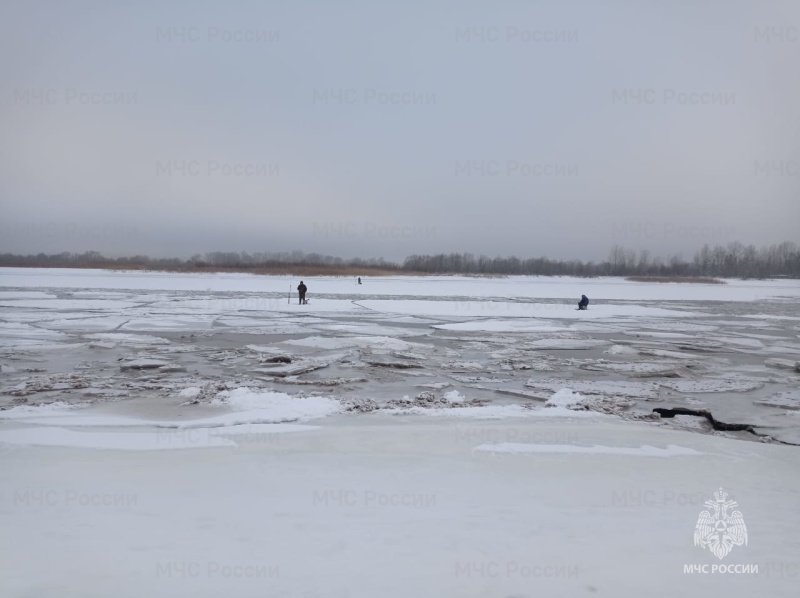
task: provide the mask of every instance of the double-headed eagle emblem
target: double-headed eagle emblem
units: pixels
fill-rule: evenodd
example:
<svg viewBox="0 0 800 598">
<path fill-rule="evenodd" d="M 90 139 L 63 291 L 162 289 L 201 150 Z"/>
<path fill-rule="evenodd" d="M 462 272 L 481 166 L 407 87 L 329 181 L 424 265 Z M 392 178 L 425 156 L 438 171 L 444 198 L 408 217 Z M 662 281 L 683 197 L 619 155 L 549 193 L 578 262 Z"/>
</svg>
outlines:
<svg viewBox="0 0 800 598">
<path fill-rule="evenodd" d="M 741 511 L 735 510 L 729 514 L 730 510 L 738 506 L 737 501 L 727 500 L 728 495 L 721 487 L 718 492 L 714 493 L 715 501 L 708 500 L 704 504 L 708 509 L 699 514 L 694 534 L 694 544 L 703 548 L 707 548 L 721 560 L 736 546 L 747 545 L 748 537 L 747 530 Z"/>
</svg>

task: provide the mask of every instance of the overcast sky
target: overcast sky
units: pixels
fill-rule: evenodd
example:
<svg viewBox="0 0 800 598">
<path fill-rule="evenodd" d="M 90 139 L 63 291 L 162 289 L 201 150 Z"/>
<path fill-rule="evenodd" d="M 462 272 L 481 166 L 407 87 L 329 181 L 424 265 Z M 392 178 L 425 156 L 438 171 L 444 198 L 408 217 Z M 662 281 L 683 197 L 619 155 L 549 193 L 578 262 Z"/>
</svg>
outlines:
<svg viewBox="0 0 800 598">
<path fill-rule="evenodd" d="M 729 1 L 709 2 L 562 1 L 542 2 L 300 2 L 2 1 L 0 11 L 0 251 L 29 253 L 96 250 L 109 255 L 187 256 L 208 251 L 313 251 L 339 256 L 401 258 L 414 253 L 452 252 L 604 260 L 613 244 L 688 257 L 704 243 L 723 244 L 737 240 L 758 245 L 800 240 L 800 2 Z"/>
</svg>

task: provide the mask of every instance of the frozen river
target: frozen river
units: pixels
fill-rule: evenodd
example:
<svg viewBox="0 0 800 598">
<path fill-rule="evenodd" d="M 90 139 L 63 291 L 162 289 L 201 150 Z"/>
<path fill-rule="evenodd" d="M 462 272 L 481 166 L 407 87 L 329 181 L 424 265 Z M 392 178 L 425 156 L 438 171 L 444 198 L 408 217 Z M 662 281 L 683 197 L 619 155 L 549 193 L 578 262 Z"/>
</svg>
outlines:
<svg viewBox="0 0 800 598">
<path fill-rule="evenodd" d="M 728 281 L 725 285 L 643 284 L 618 279 L 425 277 L 421 278 L 307 278 L 309 305 L 297 305 L 296 280 L 238 274 L 193 275 L 89 270 L 0 269 L 0 523 L 5 541 L 0 551 L 0 595 L 22 597 L 176 596 L 397 597 L 404 596 L 794 596 L 800 572 L 800 520 L 794 515 L 800 494 L 800 447 L 800 402 L 796 364 L 800 357 L 800 284 L 796 281 Z M 747 524 L 748 543 L 737 542 L 721 559 L 693 541 L 698 516 L 721 486 L 736 500 Z M 721 422 L 753 425 L 753 431 L 715 431 L 703 417 L 659 418 L 653 408 L 709 410 Z M 588 311 L 575 310 L 581 293 L 592 299 Z"/>
<path fill-rule="evenodd" d="M 298 305 L 293 279 L 235 274 L 191 275 L 87 270 L 0 269 L 0 407 L 58 402 L 84 406 L 120 401 L 108 411 L 156 417 L 189 417 L 225 401 L 227 392 L 271 392 L 296 397 L 323 397 L 338 411 L 440 412 L 454 408 L 461 415 L 525 415 L 540 409 L 555 392 L 566 388 L 576 393 L 573 407 L 635 418 L 649 415 L 655 407 L 706 409 L 722 422 L 752 424 L 759 433 L 789 442 L 798 442 L 799 374 L 791 367 L 800 357 L 800 284 L 796 281 L 729 281 L 724 285 L 633 283 L 621 279 L 412 277 L 367 279 L 359 286 L 350 278 L 308 278 L 310 304 Z M 683 416 L 660 423 L 709 431 L 706 420 Z M 593 300 L 587 312 L 574 309 L 581 293 Z M 288 420 L 276 406 L 274 421 Z"/>
</svg>

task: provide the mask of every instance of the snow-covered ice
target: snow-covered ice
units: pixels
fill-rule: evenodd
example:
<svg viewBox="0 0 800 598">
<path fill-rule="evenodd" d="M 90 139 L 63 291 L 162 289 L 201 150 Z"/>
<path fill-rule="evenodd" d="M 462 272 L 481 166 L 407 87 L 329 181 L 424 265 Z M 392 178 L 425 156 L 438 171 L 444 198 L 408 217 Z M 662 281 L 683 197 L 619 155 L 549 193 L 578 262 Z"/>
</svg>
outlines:
<svg viewBox="0 0 800 598">
<path fill-rule="evenodd" d="M 582 395 L 567 388 L 560 388 L 545 404 L 546 407 L 563 408 L 575 407 L 581 403 L 584 399 Z"/>
</svg>

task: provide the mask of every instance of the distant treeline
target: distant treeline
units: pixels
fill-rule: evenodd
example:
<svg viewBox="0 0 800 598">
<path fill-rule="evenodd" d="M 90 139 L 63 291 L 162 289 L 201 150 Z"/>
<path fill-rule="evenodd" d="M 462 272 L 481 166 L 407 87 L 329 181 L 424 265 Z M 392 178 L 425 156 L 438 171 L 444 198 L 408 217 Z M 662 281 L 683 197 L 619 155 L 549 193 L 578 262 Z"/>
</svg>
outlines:
<svg viewBox="0 0 800 598">
<path fill-rule="evenodd" d="M 152 258 L 142 255 L 109 259 L 97 252 L 25 255 L 0 254 L 0 266 L 27 267 L 55 267 L 164 270 L 169 271 L 237 271 L 268 274 L 318 274 L 341 275 L 424 274 L 503 275 L 563 275 L 587 277 L 613 276 L 765 278 L 778 277 L 800 278 L 800 249 L 797 244 L 790 242 L 759 248 L 735 242 L 724 246 L 704 246 L 689 262 L 678 255 L 665 259 L 651 256 L 648 250 L 635 251 L 616 245 L 612 247 L 607 261 L 593 262 L 552 260 L 545 257 L 531 258 L 477 256 L 467 253 L 410 256 L 401 264 L 380 259 L 345 259 L 326 255 L 296 251 L 283 253 L 214 252 L 194 256 L 185 260 L 177 258 Z"/>
<path fill-rule="evenodd" d="M 153 270 L 187 272 L 217 272 L 221 271 L 248 272 L 259 274 L 302 274 L 357 275 L 368 273 L 374 275 L 397 273 L 401 270 L 401 265 L 381 259 L 347 259 L 314 253 L 306 253 L 299 251 L 276 253 L 219 252 L 197 254 L 186 260 L 178 258 L 153 258 L 143 255 L 115 258 L 109 258 L 94 250 L 80 254 L 66 252 L 50 255 L 42 253 L 31 255 L 0 254 L 0 266 L 31 267 L 99 268 L 121 270 Z"/>
<path fill-rule="evenodd" d="M 427 273 L 554 275 L 589 276 L 720 277 L 755 278 L 785 277 L 800 278 L 800 249 L 797 244 L 790 242 L 760 248 L 735 242 L 724 246 L 710 247 L 706 244 L 689 262 L 677 255 L 669 258 L 653 257 L 648 250 L 635 251 L 616 245 L 611 248 L 608 259 L 602 262 L 584 262 L 579 260 L 563 261 L 549 259 L 545 257 L 522 259 L 515 257 L 491 257 L 465 254 L 414 255 L 405 259 L 403 269 Z"/>
</svg>

